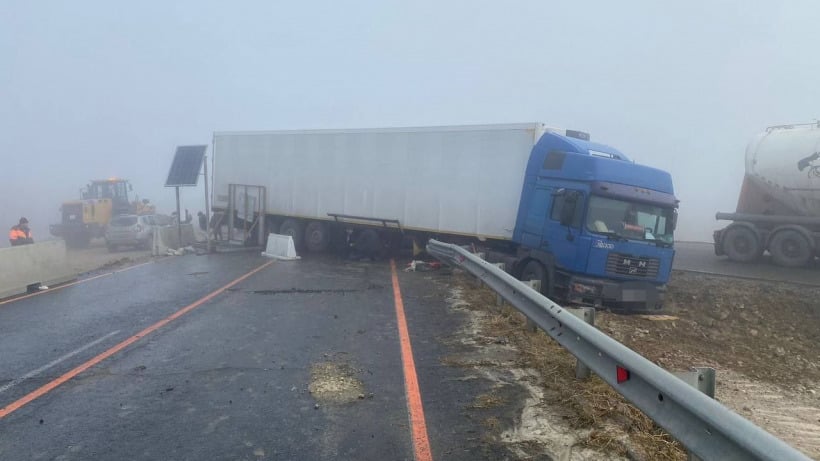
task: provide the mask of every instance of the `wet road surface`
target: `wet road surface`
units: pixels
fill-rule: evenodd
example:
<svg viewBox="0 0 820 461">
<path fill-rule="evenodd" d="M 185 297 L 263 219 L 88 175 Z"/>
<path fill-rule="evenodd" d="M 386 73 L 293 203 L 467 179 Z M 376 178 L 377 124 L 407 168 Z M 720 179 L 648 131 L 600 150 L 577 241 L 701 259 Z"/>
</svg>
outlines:
<svg viewBox="0 0 820 461">
<path fill-rule="evenodd" d="M 816 261 L 806 268 L 788 268 L 780 267 L 772 263 L 769 255 L 765 255 L 761 261 L 753 264 L 747 264 L 730 261 L 726 256 L 715 256 L 712 243 L 684 242 L 675 242 L 676 251 L 673 269 L 717 274 L 729 276 L 776 281 L 783 281 L 820 286 L 820 264 Z"/>
<path fill-rule="evenodd" d="M 76 285 L 0 305 L 0 459 L 112 459 L 413 459 L 419 448 L 419 438 L 425 439 L 435 459 L 493 459 L 500 456 L 480 441 L 481 425 L 464 414 L 464 408 L 487 384 L 460 379 L 460 371 L 440 364 L 448 348 L 438 338 L 459 328 L 460 318 L 447 310 L 442 289 L 418 274 L 398 273 L 426 426 L 426 437 L 408 414 L 407 366 L 403 364 L 390 266 L 386 263 L 363 264 L 324 260 L 272 263 L 250 253 L 166 258 Z M 316 371 L 335 370 L 345 376 L 324 376 Z"/>
</svg>

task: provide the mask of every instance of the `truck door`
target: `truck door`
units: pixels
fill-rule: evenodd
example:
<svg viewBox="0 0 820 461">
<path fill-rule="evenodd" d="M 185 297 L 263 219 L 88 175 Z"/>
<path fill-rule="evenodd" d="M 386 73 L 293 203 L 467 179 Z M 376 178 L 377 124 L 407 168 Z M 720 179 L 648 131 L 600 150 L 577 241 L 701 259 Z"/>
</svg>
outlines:
<svg viewBox="0 0 820 461">
<path fill-rule="evenodd" d="M 578 260 L 577 253 L 585 200 L 585 196 L 580 190 L 558 189 L 552 197 L 552 205 L 549 210 L 549 214 L 544 227 L 543 236 L 544 246 L 548 248 L 558 262 L 563 268 L 573 271 L 585 271 L 586 261 Z"/>
<path fill-rule="evenodd" d="M 539 249 L 546 249 L 542 246 L 543 242 L 544 228 L 550 205 L 552 199 L 551 194 L 551 189 L 539 187 L 536 186 L 531 197 L 523 225 L 521 243 L 524 247 Z"/>
</svg>

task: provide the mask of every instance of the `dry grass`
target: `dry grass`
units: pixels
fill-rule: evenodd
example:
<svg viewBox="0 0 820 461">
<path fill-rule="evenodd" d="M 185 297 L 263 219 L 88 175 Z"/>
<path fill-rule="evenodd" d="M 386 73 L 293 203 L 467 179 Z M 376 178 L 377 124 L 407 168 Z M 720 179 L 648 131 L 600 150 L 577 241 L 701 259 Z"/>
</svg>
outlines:
<svg viewBox="0 0 820 461">
<path fill-rule="evenodd" d="M 686 460 L 686 455 L 681 445 L 673 439 L 638 409 L 627 402 L 606 383 L 596 376 L 582 382 L 574 377 L 576 359 L 542 331 L 533 332 L 526 329 L 526 318 L 516 310 L 508 306 L 500 308 L 495 307 L 495 294 L 488 289 L 475 289 L 471 280 L 463 277 L 459 281 L 463 291 L 463 297 L 469 304 L 469 309 L 486 311 L 481 324 L 481 335 L 492 338 L 503 338 L 519 351 L 519 366 L 536 370 L 543 380 L 545 393 L 545 403 L 552 405 L 561 405 L 572 410 L 569 422 L 576 429 L 593 429 L 583 443 L 588 446 L 623 455 L 635 460 Z"/>
<path fill-rule="evenodd" d="M 486 393 L 477 396 L 472 403 L 467 407 L 474 409 L 485 409 L 497 407 L 505 403 L 505 399 L 497 395 Z"/>
<path fill-rule="evenodd" d="M 482 425 L 486 428 L 490 430 L 495 431 L 499 429 L 501 425 L 501 424 L 500 420 L 496 417 L 491 417 L 486 418 L 482 421 Z"/>
</svg>

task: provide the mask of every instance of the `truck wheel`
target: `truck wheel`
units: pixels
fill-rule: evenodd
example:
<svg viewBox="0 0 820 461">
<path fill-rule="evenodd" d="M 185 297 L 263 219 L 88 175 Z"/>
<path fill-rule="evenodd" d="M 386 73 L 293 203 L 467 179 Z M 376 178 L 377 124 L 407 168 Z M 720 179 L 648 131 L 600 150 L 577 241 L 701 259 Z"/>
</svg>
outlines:
<svg viewBox="0 0 820 461">
<path fill-rule="evenodd" d="M 769 246 L 769 250 L 775 263 L 781 266 L 788 267 L 797 267 L 806 265 L 812 257 L 811 244 L 802 233 L 792 229 L 787 229 L 777 232 L 771 240 Z"/>
<path fill-rule="evenodd" d="M 293 239 L 295 248 L 299 250 L 303 248 L 304 228 L 303 224 L 299 221 L 295 219 L 286 219 L 279 228 L 279 234 L 284 235 L 290 235 Z"/>
<path fill-rule="evenodd" d="M 331 239 L 330 228 L 326 223 L 319 221 L 312 221 L 306 226 L 305 231 L 304 240 L 307 249 L 312 252 L 324 252 L 329 248 Z"/>
<path fill-rule="evenodd" d="M 758 259 L 762 253 L 763 249 L 758 237 L 755 232 L 747 227 L 736 226 L 728 229 L 723 239 L 723 250 L 730 260 L 747 263 L 752 262 Z"/>
<path fill-rule="evenodd" d="M 364 229 L 359 231 L 354 240 L 353 254 L 358 256 L 360 258 L 368 258 L 374 261 L 379 254 L 381 249 L 381 240 L 379 235 L 374 229 Z"/>
<path fill-rule="evenodd" d="M 521 281 L 538 280 L 541 282 L 541 293 L 547 293 L 546 280 L 546 271 L 543 265 L 539 262 L 535 260 L 530 260 L 524 267 L 521 273 Z"/>
</svg>

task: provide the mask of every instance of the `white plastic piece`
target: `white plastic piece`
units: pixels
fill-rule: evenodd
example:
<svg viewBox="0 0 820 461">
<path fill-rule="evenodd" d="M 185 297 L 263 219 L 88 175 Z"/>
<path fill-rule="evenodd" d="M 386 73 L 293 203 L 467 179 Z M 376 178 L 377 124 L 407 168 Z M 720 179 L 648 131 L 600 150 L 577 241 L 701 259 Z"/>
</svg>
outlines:
<svg viewBox="0 0 820 461">
<path fill-rule="evenodd" d="M 292 236 L 276 234 L 271 233 L 268 237 L 267 241 L 266 250 L 261 254 L 264 256 L 274 258 L 280 260 L 297 260 L 301 258 L 296 253 L 294 242 Z"/>
</svg>

